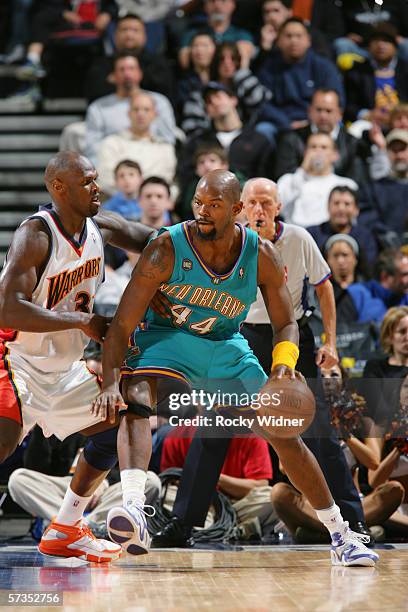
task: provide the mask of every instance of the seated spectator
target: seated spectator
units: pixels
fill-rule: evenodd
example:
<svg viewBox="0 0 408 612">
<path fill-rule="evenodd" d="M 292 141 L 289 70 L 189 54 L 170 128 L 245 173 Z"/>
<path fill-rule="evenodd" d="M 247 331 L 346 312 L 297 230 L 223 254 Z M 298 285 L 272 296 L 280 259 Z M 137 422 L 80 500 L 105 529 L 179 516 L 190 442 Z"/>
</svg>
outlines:
<svg viewBox="0 0 408 612">
<path fill-rule="evenodd" d="M 408 196 L 408 130 L 402 129 L 393 129 L 386 137 L 383 145 L 377 137 L 378 146 L 373 156 L 370 172 L 376 176 L 377 180 L 364 187 L 361 198 L 373 207 L 378 215 L 379 220 L 389 229 L 401 236 L 407 228 L 408 214 L 407 206 Z"/>
<path fill-rule="evenodd" d="M 270 92 L 261 84 L 249 68 L 241 68 L 241 56 L 236 43 L 224 42 L 217 46 L 210 68 L 211 82 L 217 82 L 223 85 L 236 94 L 243 120 L 254 119 L 254 114 L 271 96 Z M 212 123 L 206 112 L 203 96 L 203 88 L 199 91 L 193 91 L 184 105 L 182 127 L 186 134 L 190 135 L 201 129 L 208 129 Z"/>
<path fill-rule="evenodd" d="M 312 235 L 321 250 L 329 237 L 335 234 L 347 234 L 353 237 L 357 241 L 360 250 L 364 255 L 367 262 L 370 266 L 374 265 L 378 252 L 378 246 L 374 232 L 362 224 L 358 222 L 359 211 L 357 193 L 348 187 L 344 186 L 336 186 L 330 193 L 328 201 L 329 220 L 319 225 L 307 227 L 308 232 Z"/>
<path fill-rule="evenodd" d="M 199 147 L 195 153 L 195 175 L 180 194 L 176 206 L 176 211 L 182 220 L 186 220 L 193 219 L 192 201 L 198 181 L 202 177 L 207 173 L 213 170 L 220 169 L 229 170 L 228 157 L 227 153 L 221 146 L 214 144 L 203 145 Z M 239 171 L 234 172 L 240 183 L 243 189 L 246 179 Z M 237 222 L 245 223 L 245 217 L 242 212 L 236 219 Z"/>
<path fill-rule="evenodd" d="M 311 41 L 309 32 L 307 27 L 300 19 L 292 17 L 281 26 L 276 43 L 276 48 L 271 51 L 257 69 L 256 73 L 260 81 L 272 94 L 272 100 L 263 111 L 263 120 L 269 120 L 280 128 L 293 128 L 304 127 L 307 123 L 307 110 L 315 90 L 323 88 L 335 90 L 339 95 L 341 107 L 344 102 L 344 95 L 342 82 L 336 67 L 328 60 L 315 53 L 311 48 Z"/>
<path fill-rule="evenodd" d="M 348 131 L 360 139 L 360 152 L 363 157 L 367 159 L 369 171 L 369 175 L 372 180 L 378 180 L 388 175 L 391 168 L 390 162 L 386 150 L 386 140 L 384 134 L 395 130 L 408 130 L 408 104 L 398 104 L 390 113 L 387 128 L 383 130 L 378 123 L 361 120 L 354 122 Z"/>
<path fill-rule="evenodd" d="M 209 121 L 205 112 L 202 92 L 204 88 L 210 80 L 210 66 L 215 53 L 216 45 L 211 35 L 207 33 L 197 32 L 192 39 L 189 67 L 178 82 L 178 101 L 182 117 L 181 122 L 181 126 L 184 132 L 188 135 L 199 129 L 207 129 Z"/>
<path fill-rule="evenodd" d="M 391 112 L 390 119 L 390 125 L 391 129 L 397 129 L 408 130 L 408 103 L 401 103 L 396 106 Z"/>
<path fill-rule="evenodd" d="M 245 118 L 250 118 L 252 113 L 260 107 L 263 103 L 271 98 L 271 94 L 264 86 L 260 84 L 256 76 L 247 68 L 243 67 L 242 57 L 237 43 L 229 42 L 225 42 L 218 45 L 212 62 L 210 68 L 210 75 L 211 81 L 219 82 L 230 89 L 235 91 L 244 114 Z"/>
<path fill-rule="evenodd" d="M 237 514 L 238 525 L 246 524 L 258 519 L 262 531 L 276 523 L 276 517 L 271 502 L 271 495 L 272 489 L 268 484 L 268 480 L 272 478 L 272 466 L 267 443 L 261 439 L 253 436 L 245 438 L 232 437 L 218 483 L 218 489 L 229 498 Z M 195 432 L 195 427 L 181 426 L 177 427 L 167 435 L 163 445 L 161 465 L 161 471 L 174 467 L 183 468 L 190 444 Z"/>
<path fill-rule="evenodd" d="M 40 78 L 44 76 L 45 72 L 41 64 L 42 54 L 46 43 L 52 38 L 76 43 L 90 41 L 92 42 L 100 38 L 107 28 L 116 13 L 116 3 L 112 0 L 84 0 L 77 2 L 66 0 L 45 0 L 38 4 L 33 14 L 30 26 L 31 38 L 27 53 L 27 61 L 18 71 L 19 78 L 26 79 Z"/>
<path fill-rule="evenodd" d="M 338 156 L 334 164 L 334 171 L 342 176 L 346 176 L 360 182 L 367 180 L 366 171 L 363 161 L 358 157 L 358 140 L 347 132 L 342 122 L 343 115 L 338 92 L 328 89 L 317 89 L 313 94 L 308 110 L 308 123 L 303 127 L 293 130 L 287 130 L 279 134 L 277 141 L 275 172 L 276 179 L 286 173 L 294 172 L 302 162 L 306 142 L 311 133 L 321 132 L 329 134 L 336 144 L 338 151 Z"/>
<path fill-rule="evenodd" d="M 178 81 L 178 101 L 182 106 L 187 101 L 192 91 L 201 91 L 210 79 L 210 66 L 213 59 L 216 48 L 215 42 L 210 34 L 198 31 L 193 37 L 191 41 L 191 47 L 189 59 L 189 64 L 186 70 Z"/>
<path fill-rule="evenodd" d="M 374 0 L 349 0 L 339 3 L 328 3 L 324 0 L 315 0 L 313 23 L 324 31 L 329 29 L 333 38 L 335 38 L 334 45 L 337 55 L 346 54 L 356 54 L 366 57 L 367 52 L 365 44 L 373 30 L 381 24 L 386 23 L 398 29 L 402 35 L 399 41 L 399 49 L 401 56 L 407 57 L 407 51 L 408 21 L 405 3 L 398 0 L 391 0 L 384 4 Z"/>
<path fill-rule="evenodd" d="M 259 46 L 262 52 L 269 52 L 272 48 L 277 38 L 279 29 L 285 21 L 293 16 L 293 0 L 263 0 L 262 8 L 263 24 L 260 34 Z M 311 41 L 311 46 L 316 52 L 330 58 L 331 55 L 329 47 L 322 33 L 314 27 L 310 27 Z M 257 61 L 260 59 L 258 55 Z M 300 17 L 300 15 L 295 16 Z"/>
<path fill-rule="evenodd" d="M 388 125 L 390 113 L 398 103 L 408 101 L 408 62 L 397 57 L 397 32 L 391 25 L 383 24 L 374 29 L 370 35 L 368 45 L 369 58 L 362 62 L 356 62 L 351 69 L 345 72 L 344 76 L 346 95 L 345 120 L 352 121 L 359 119 L 365 119 L 377 123 L 382 127 Z"/>
<path fill-rule="evenodd" d="M 340 439 L 343 439 L 343 449 L 351 471 L 358 477 L 360 466 L 377 471 L 381 464 L 375 451 L 372 447 L 372 439 L 365 437 L 368 433 L 363 426 L 363 418 L 359 419 L 355 416 L 362 413 L 365 407 L 365 399 L 345 387 L 340 366 L 335 366 L 330 370 L 322 370 L 322 380 L 324 392 L 333 415 L 335 407 L 336 416 L 333 424 L 338 431 Z M 305 534 L 312 541 L 322 541 L 321 536 L 326 537 L 322 524 L 317 521 L 315 512 L 306 499 L 291 484 L 280 482 L 272 488 L 272 498 L 275 509 L 279 517 L 283 521 L 297 541 L 304 543 Z M 377 483 L 363 496 L 360 492 L 365 521 L 368 526 L 389 525 L 388 521 L 403 533 L 407 533 L 408 520 L 400 513 L 396 512 L 404 497 L 405 491 L 399 481 L 387 479 Z M 353 416 L 346 421 L 346 415 L 348 415 L 353 410 Z M 348 430 L 354 424 L 355 431 Z"/>
<path fill-rule="evenodd" d="M 194 177 L 186 186 L 180 194 L 176 207 L 177 212 L 182 220 L 189 220 L 194 218 L 192 210 L 192 202 L 198 180 L 208 172 L 218 169 L 229 170 L 228 157 L 225 150 L 221 147 L 216 145 L 203 146 L 198 148 L 195 154 L 195 173 Z"/>
<path fill-rule="evenodd" d="M 183 22 L 185 18 L 179 18 L 176 13 L 184 15 L 194 10 L 199 0 L 115 0 L 119 7 L 119 14 L 136 14 L 142 19 L 146 26 L 147 36 L 147 47 L 149 51 L 154 54 L 161 51 L 166 45 L 166 30 L 170 28 L 170 34 L 175 21 L 179 21 Z"/>
<path fill-rule="evenodd" d="M 408 367 L 408 306 L 394 306 L 387 311 L 382 322 L 380 332 L 380 343 L 384 356 L 367 360 L 363 373 L 364 385 L 364 394 L 369 408 L 369 412 L 376 425 L 373 435 L 377 438 L 374 448 L 381 459 L 383 447 L 383 437 L 385 433 L 389 433 L 393 422 L 398 425 L 406 423 L 406 417 L 398 414 L 397 402 L 400 393 L 405 392 L 405 408 L 407 404 L 406 398 Z M 406 431 L 404 431 L 399 437 L 406 438 Z M 399 454 L 394 452 L 394 457 L 389 458 L 395 460 Z M 404 385 L 399 384 L 405 379 Z M 388 451 L 391 450 L 388 444 Z"/>
<path fill-rule="evenodd" d="M 376 277 L 365 282 L 365 287 L 369 290 L 372 297 L 380 299 L 386 309 L 396 306 L 408 305 L 408 254 L 402 250 L 396 249 L 390 249 L 381 252 L 377 260 L 374 269 L 374 276 Z"/>
<path fill-rule="evenodd" d="M 324 254 L 332 272 L 332 281 L 336 304 L 337 321 L 342 322 L 354 322 L 363 323 L 369 321 L 381 321 L 386 311 L 381 300 L 374 298 L 360 280 L 364 280 L 359 277 L 362 266 L 359 247 L 355 239 L 347 234 L 338 234 L 330 237 L 324 247 Z"/>
<path fill-rule="evenodd" d="M 141 183 L 139 195 L 139 202 L 142 213 L 140 218 L 140 222 L 148 226 L 158 230 L 165 226 L 171 225 L 170 211 L 173 209 L 173 202 L 171 197 L 170 186 L 163 178 L 156 176 L 150 176 Z"/>
<path fill-rule="evenodd" d="M 139 164 L 134 161 L 125 159 L 119 162 L 116 166 L 114 170 L 115 185 L 117 190 L 112 197 L 103 203 L 103 208 L 119 214 L 128 219 L 134 220 L 138 220 L 141 214 L 141 210 L 138 199 L 140 186 L 143 180 L 142 172 Z"/>
<path fill-rule="evenodd" d="M 129 113 L 130 119 L 130 129 L 106 137 L 100 145 L 98 155 L 97 167 L 99 175 L 99 185 L 104 193 L 111 194 L 115 192 L 114 177 L 114 169 L 119 162 L 124 159 L 130 159 L 138 162 L 145 177 L 155 173 L 169 182 L 173 181 L 176 165 L 175 147 L 169 143 L 159 140 L 152 135 L 152 125 L 156 118 L 157 112 L 154 99 L 152 95 L 142 92 L 132 96 Z"/>
<path fill-rule="evenodd" d="M 91 159 L 95 159 L 98 146 L 103 138 L 111 134 L 128 128 L 130 123 L 129 109 L 130 105 L 130 96 L 139 93 L 142 74 L 138 58 L 125 52 L 117 55 L 114 61 L 114 75 L 116 86 L 116 93 L 101 98 L 92 103 L 88 108 L 86 118 L 86 140 L 85 145 L 87 156 Z M 144 92 L 153 98 L 157 111 L 154 123 L 151 127 L 153 136 L 171 143 L 175 143 L 175 122 L 173 110 L 167 98 L 155 92 Z"/>
<path fill-rule="evenodd" d="M 368 440 L 379 464 L 377 468 L 368 471 L 368 482 L 371 487 L 377 487 L 385 483 L 394 482 L 399 485 L 401 502 L 399 508 L 391 517 L 390 527 L 393 533 L 407 535 L 408 523 L 408 499 L 407 495 L 408 481 L 408 448 L 406 434 L 406 425 L 408 390 L 408 378 L 406 374 L 401 384 L 390 383 L 385 385 L 384 390 L 388 392 L 384 399 L 384 405 L 385 411 L 382 415 L 377 412 L 377 428 L 376 435 Z M 407 317 L 403 318 L 395 330 L 394 336 L 399 335 L 399 343 L 400 347 L 407 342 Z M 393 357 L 389 357 L 390 366 L 392 361 L 399 361 Z M 385 435 L 381 437 L 377 433 L 382 431 Z M 395 387 L 400 389 L 397 395 Z M 396 337 L 393 343 L 397 344 Z M 392 374 L 396 373 L 396 368 Z"/>
<path fill-rule="evenodd" d="M 169 184 L 163 179 L 156 176 L 150 176 L 141 183 L 139 190 L 139 199 L 138 203 L 141 213 L 138 220 L 148 226 L 156 229 L 173 224 L 172 223 L 170 212 L 173 208 L 173 201 L 171 197 Z M 127 259 L 125 261 L 121 260 L 119 266 L 115 270 L 116 275 L 125 280 L 126 284 L 129 280 L 140 255 L 126 250 Z M 105 247 L 105 252 L 112 253 L 113 247 Z M 119 251 L 118 255 L 125 253 L 119 249 L 114 249 L 114 251 Z M 114 257 L 117 254 L 113 253 Z"/>
<path fill-rule="evenodd" d="M 236 42 L 241 54 L 243 67 L 248 67 L 255 51 L 253 43 L 252 35 L 247 31 L 232 25 L 231 19 L 236 7 L 236 0 L 204 0 L 204 10 L 207 16 L 208 22 L 208 26 L 199 29 L 205 31 L 211 34 L 216 42 L 220 43 L 225 41 Z M 191 40 L 197 30 L 190 30 L 183 36 L 179 53 L 179 62 L 182 68 L 186 68 L 188 64 Z"/>
<path fill-rule="evenodd" d="M 206 111 L 212 121 L 212 128 L 200 132 L 186 141 L 179 157 L 178 175 L 180 179 L 182 189 L 194 178 L 194 161 L 196 152 L 200 147 L 209 145 L 224 148 L 228 155 L 229 166 L 232 171 L 241 173 L 245 178 L 249 178 L 260 175 L 270 177 L 272 149 L 266 137 L 254 130 L 251 120 L 243 124 L 237 110 L 238 100 L 234 93 L 220 83 L 210 82 L 204 91 L 204 96 Z"/>
<path fill-rule="evenodd" d="M 406 128 L 394 128 L 390 130 L 386 138 L 380 127 L 374 123 L 369 132 L 369 137 L 374 145 L 369 163 L 369 170 L 371 179 L 375 181 L 391 175 L 397 176 L 402 173 L 402 178 L 404 178 L 404 173 L 408 133 L 408 120 Z M 396 124 L 404 124 L 404 115 L 400 115 L 401 119 L 397 117 Z M 396 167 L 393 169 L 392 162 L 396 163 Z"/>
<path fill-rule="evenodd" d="M 283 175 L 278 181 L 278 188 L 282 203 L 282 215 L 286 221 L 305 227 L 322 223 L 329 220 L 329 215 L 327 202 L 330 193 L 334 187 L 344 185 L 354 190 L 358 188 L 357 184 L 351 179 L 339 176 L 334 173 L 334 164 L 338 157 L 337 147 L 330 135 L 322 133 L 318 133 L 308 136 L 302 164 L 294 173 Z"/>
<path fill-rule="evenodd" d="M 72 150 L 85 153 L 96 164 L 98 148 L 102 140 L 109 135 L 130 128 L 129 108 L 131 95 L 141 92 L 140 84 L 143 77 L 138 58 L 127 50 L 115 55 L 113 76 L 116 88 L 115 93 L 103 97 L 96 100 L 88 107 L 85 122 L 70 123 L 63 131 L 60 142 L 60 150 Z M 164 96 L 155 92 L 145 92 L 154 98 L 157 110 L 157 116 L 152 126 L 152 135 L 165 141 L 174 144 L 176 137 L 176 127 L 173 109 L 168 99 Z"/>
<path fill-rule="evenodd" d="M 142 89 L 158 92 L 171 98 L 173 94 L 173 77 L 171 68 L 165 57 L 159 51 L 153 54 L 146 50 L 146 32 L 145 25 L 139 16 L 130 14 L 118 18 L 114 35 L 114 44 L 116 53 L 126 51 L 134 53 L 138 58 L 143 77 L 140 85 Z M 114 62 L 111 56 L 95 57 L 91 64 L 86 78 L 84 94 L 89 102 L 101 97 L 115 92 L 115 81 L 113 76 Z"/>
</svg>

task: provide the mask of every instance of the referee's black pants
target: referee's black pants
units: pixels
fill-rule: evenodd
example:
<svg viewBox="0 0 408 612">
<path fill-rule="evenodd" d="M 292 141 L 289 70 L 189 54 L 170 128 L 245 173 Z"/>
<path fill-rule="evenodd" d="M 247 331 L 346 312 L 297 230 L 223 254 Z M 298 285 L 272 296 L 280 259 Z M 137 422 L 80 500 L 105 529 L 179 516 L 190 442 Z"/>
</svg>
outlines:
<svg viewBox="0 0 408 612">
<path fill-rule="evenodd" d="M 351 523 L 364 522 L 364 516 L 360 500 L 342 449 L 330 423 L 327 405 L 324 401 L 321 388 L 318 388 L 318 372 L 315 362 L 315 347 L 313 333 L 307 324 L 300 328 L 300 355 L 297 368 L 308 380 L 309 384 L 314 388 L 317 401 L 316 417 L 313 424 L 305 434 L 304 441 L 315 456 L 324 474 L 334 499 L 341 511 L 344 519 Z M 225 437 L 217 437 L 217 429 L 198 428 L 188 451 L 173 510 L 173 514 L 182 519 L 189 526 L 200 526 L 204 524 L 229 446 L 232 435 L 225 432 Z M 272 356 L 272 329 L 270 325 L 256 325 L 244 324 L 242 332 L 266 373 L 270 373 Z"/>
</svg>

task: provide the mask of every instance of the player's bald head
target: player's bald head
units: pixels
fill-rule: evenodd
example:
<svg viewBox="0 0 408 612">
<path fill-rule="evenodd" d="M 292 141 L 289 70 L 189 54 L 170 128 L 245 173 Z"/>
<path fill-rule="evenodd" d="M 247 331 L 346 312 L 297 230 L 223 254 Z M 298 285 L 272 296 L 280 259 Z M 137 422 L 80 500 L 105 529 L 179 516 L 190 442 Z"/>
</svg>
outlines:
<svg viewBox="0 0 408 612">
<path fill-rule="evenodd" d="M 197 186 L 197 191 L 202 190 L 207 190 L 220 193 L 223 199 L 232 205 L 240 201 L 240 192 L 241 194 L 240 184 L 236 176 L 232 172 L 225 170 L 218 169 L 209 172 L 201 178 Z"/>
<path fill-rule="evenodd" d="M 56 154 L 48 163 L 45 172 L 45 181 L 48 187 L 50 185 L 57 179 L 61 181 L 65 181 L 70 177 L 84 174 L 84 172 L 94 169 L 92 163 L 85 157 L 76 152 L 68 151 L 64 151 Z"/>
<path fill-rule="evenodd" d="M 261 192 L 265 193 L 274 198 L 278 198 L 277 184 L 273 181 L 269 179 L 262 177 L 258 177 L 250 179 L 246 182 L 242 191 L 242 200 L 245 204 L 246 199 L 254 192 Z"/>
</svg>

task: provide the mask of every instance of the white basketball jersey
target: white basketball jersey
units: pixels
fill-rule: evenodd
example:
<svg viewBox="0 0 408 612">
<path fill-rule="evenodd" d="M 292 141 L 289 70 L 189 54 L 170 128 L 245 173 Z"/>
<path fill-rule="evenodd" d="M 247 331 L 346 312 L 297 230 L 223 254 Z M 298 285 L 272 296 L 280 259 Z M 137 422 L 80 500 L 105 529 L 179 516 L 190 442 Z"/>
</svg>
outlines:
<svg viewBox="0 0 408 612">
<path fill-rule="evenodd" d="M 87 218 L 79 243 L 66 233 L 56 213 L 50 208 L 45 208 L 29 218 L 41 218 L 49 229 L 51 239 L 49 257 L 41 277 L 32 295 L 31 303 L 53 311 L 72 312 L 77 311 L 92 312 L 96 291 L 103 280 L 104 272 L 104 253 L 102 236 L 95 222 Z M 89 342 L 89 338 L 77 328 L 63 331 L 40 333 L 18 332 L 12 341 L 7 342 L 7 346 L 11 352 L 17 353 L 30 362 L 31 365 L 44 372 L 61 372 L 69 369 L 74 361 L 81 359 L 85 348 Z"/>
</svg>

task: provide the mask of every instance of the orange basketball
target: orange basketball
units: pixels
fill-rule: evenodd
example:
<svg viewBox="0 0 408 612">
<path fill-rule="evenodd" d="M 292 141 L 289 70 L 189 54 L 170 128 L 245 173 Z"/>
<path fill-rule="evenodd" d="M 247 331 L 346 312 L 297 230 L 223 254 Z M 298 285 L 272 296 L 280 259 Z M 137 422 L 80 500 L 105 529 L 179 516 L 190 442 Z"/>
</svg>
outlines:
<svg viewBox="0 0 408 612">
<path fill-rule="evenodd" d="M 257 419 L 260 427 L 271 436 L 281 438 L 292 438 L 298 436 L 308 429 L 314 419 L 316 407 L 314 396 L 308 385 L 297 378 L 293 380 L 285 377 L 279 380 L 268 380 L 259 393 L 259 401 L 251 406 L 256 412 Z"/>
</svg>

